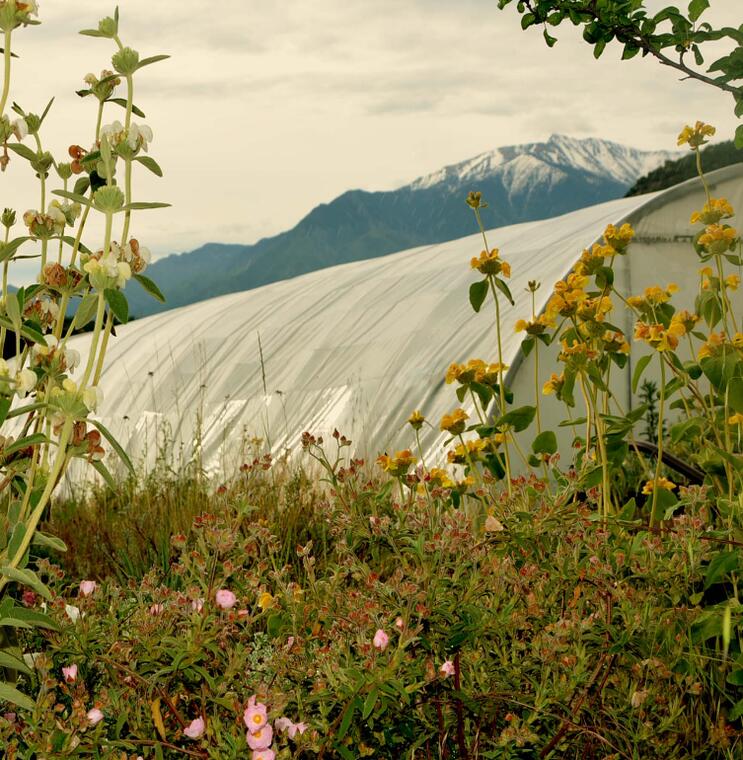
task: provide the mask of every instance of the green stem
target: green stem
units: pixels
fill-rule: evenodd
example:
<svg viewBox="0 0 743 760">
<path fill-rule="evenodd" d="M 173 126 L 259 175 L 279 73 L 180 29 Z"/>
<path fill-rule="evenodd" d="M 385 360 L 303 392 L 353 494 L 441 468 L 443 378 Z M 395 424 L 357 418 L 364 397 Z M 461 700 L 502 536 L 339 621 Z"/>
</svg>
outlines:
<svg viewBox="0 0 743 760">
<path fill-rule="evenodd" d="M 659 404 L 657 430 L 657 446 L 658 448 L 656 466 L 654 477 L 652 502 L 650 520 L 650 527 L 653 528 L 656 520 L 656 513 L 657 497 L 659 489 L 658 484 L 662 465 L 663 443 L 663 431 L 666 377 L 665 372 L 665 363 L 663 359 L 662 352 L 660 352 L 661 376 L 661 381 L 659 395 Z"/>
<path fill-rule="evenodd" d="M 4 31 L 4 76 L 2 96 L 0 98 L 0 117 L 4 115 L 10 88 L 11 64 L 11 36 L 12 30 L 9 28 Z"/>
<path fill-rule="evenodd" d="M 503 372 L 503 356 L 501 334 L 501 324 L 499 300 L 493 276 L 489 275 L 488 280 L 494 300 L 496 315 L 496 330 L 498 353 L 498 374 L 500 413 L 502 417 L 506 412 L 506 403 Z M 507 483 L 509 498 L 513 495 L 511 480 L 511 473 L 510 456 L 508 442 L 508 431 L 504 435 L 504 453 Z"/>
</svg>

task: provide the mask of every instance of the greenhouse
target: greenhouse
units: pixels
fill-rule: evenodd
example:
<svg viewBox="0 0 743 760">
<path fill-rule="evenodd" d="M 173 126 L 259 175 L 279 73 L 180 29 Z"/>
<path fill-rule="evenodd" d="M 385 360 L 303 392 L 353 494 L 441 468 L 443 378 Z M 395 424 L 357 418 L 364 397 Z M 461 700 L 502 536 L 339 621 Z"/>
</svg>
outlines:
<svg viewBox="0 0 743 760">
<path fill-rule="evenodd" d="M 476 279 L 469 262 L 483 248 L 481 236 L 476 233 L 466 238 L 327 269 L 246 292 L 227 295 L 118 327 L 100 384 L 106 398 L 98 413 L 135 460 L 151 465 L 170 443 L 169 455 L 184 461 L 198 452 L 205 467 L 215 473 L 245 455 L 243 446 L 254 436 L 265 440 L 273 453 L 296 452 L 304 430 L 328 437 L 335 428 L 352 440 L 355 453 L 368 457 L 414 445 L 414 437 L 405 420 L 417 408 L 433 423 L 421 429 L 421 442 L 428 461 L 439 460 L 447 435 L 438 431 L 439 417 L 458 405 L 453 388 L 443 382 L 448 365 L 475 357 L 491 362 L 497 358 L 494 312 L 489 302 L 475 315 L 468 300 L 468 288 Z M 704 204 L 701 182 L 694 180 L 655 194 L 612 201 L 550 219 L 496 229 L 488 232 L 488 241 L 512 267 L 510 285 L 516 304 L 502 309 L 504 362 L 509 365 L 507 381 L 519 405 L 535 402 L 534 354 L 524 359 L 520 347 L 524 334 L 514 332 L 515 320 L 532 316 L 528 280 L 538 280 L 537 311 L 545 306 L 556 281 L 565 277 L 584 249 L 599 239 L 607 223 L 631 222 L 637 233 L 628 255 L 616 260 L 616 287 L 629 295 L 651 284 L 677 283 L 680 289 L 673 301 L 680 308 L 692 308 L 699 281 L 699 261 L 691 245 L 690 213 Z M 708 177 L 713 196 L 727 198 L 735 208 L 743 208 L 743 164 L 716 171 Z M 614 374 L 613 391 L 627 410 L 635 404 L 630 387 L 632 367 L 649 348 L 634 342 L 626 371 Z M 565 407 L 550 397 L 543 398 L 543 425 L 554 428 L 565 418 Z M 555 346 L 541 350 L 539 387 L 555 368 Z M 633 332 L 629 313 L 618 309 L 612 318 L 629 336 Z M 566 443 L 572 434 L 569 428 L 561 428 Z M 77 338 L 83 351 L 87 337 Z"/>
</svg>

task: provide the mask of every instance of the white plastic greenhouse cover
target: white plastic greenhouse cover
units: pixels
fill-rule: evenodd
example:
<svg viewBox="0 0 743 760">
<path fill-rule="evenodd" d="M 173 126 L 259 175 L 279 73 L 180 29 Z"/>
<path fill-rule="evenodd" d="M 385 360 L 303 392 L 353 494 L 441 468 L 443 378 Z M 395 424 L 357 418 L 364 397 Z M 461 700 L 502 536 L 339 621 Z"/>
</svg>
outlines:
<svg viewBox="0 0 743 760">
<path fill-rule="evenodd" d="M 117 328 L 118 336 L 111 342 L 101 383 L 105 399 L 98 415 L 135 459 L 151 465 L 165 437 L 176 441 L 174 452 L 189 459 L 198 429 L 203 463 L 215 473 L 240 461 L 243 441 L 254 435 L 268 441 L 273 453 L 297 449 L 303 430 L 328 437 L 334 427 L 353 440 L 356 454 L 367 457 L 414 445 L 413 431 L 404 423 L 413 409 L 420 409 L 435 427 L 423 427 L 420 438 L 429 463 L 441 456 L 445 435 L 438 431 L 439 416 L 458 406 L 453 387 L 443 383 L 448 364 L 476 357 L 495 362 L 497 355 L 494 312 L 490 301 L 475 315 L 468 301 L 468 286 L 478 278 L 468 263 L 483 247 L 480 235 L 322 270 L 253 290 L 227 295 L 157 315 Z M 698 285 L 699 262 L 691 246 L 690 213 L 705 201 L 698 179 L 655 194 L 612 201 L 546 220 L 504 227 L 488 232 L 488 240 L 512 266 L 510 287 L 517 304 L 503 308 L 503 350 L 516 405 L 533 404 L 535 389 L 533 354 L 521 361 L 520 343 L 524 336 L 513 331 L 515 320 L 531 316 L 531 296 L 526 290 L 528 280 L 540 280 L 536 308 L 543 308 L 556 281 L 564 277 L 584 249 L 597 240 L 608 223 L 631 222 L 638 233 L 628 255 L 617 260 L 617 288 L 626 293 L 641 292 L 646 285 L 676 282 L 682 288 L 673 303 L 690 308 Z M 735 208 L 743 208 L 743 164 L 709 174 L 713 196 L 726 196 Z M 546 397 L 542 425 L 552 427 L 565 418 L 565 407 Z M 629 372 L 615 379 L 614 391 L 631 406 Z M 539 386 L 558 368 L 543 349 Z M 75 343 L 85 356 L 89 336 L 80 336 Z M 647 350 L 634 343 L 632 361 Z M 611 317 L 615 323 L 624 318 L 619 311 Z"/>
</svg>

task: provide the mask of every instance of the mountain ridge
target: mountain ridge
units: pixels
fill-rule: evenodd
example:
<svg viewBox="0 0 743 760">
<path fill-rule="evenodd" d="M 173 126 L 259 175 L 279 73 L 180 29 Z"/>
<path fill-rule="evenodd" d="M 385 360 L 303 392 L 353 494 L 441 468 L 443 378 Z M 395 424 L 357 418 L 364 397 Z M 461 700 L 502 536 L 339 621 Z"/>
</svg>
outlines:
<svg viewBox="0 0 743 760">
<path fill-rule="evenodd" d="M 142 290 L 127 289 L 131 313 L 141 316 L 236 291 L 250 289 L 333 265 L 380 256 L 415 246 L 444 242 L 476 231 L 474 219 L 464 200 L 469 190 L 480 190 L 490 205 L 483 212 L 483 221 L 489 228 L 546 218 L 622 196 L 636 179 L 675 155 L 667 151 L 641 151 L 598 138 L 581 139 L 553 134 L 547 141 L 500 147 L 430 173 L 392 191 L 348 190 L 329 202 L 317 205 L 291 229 L 249 245 L 208 243 L 190 252 L 168 256 L 153 263 L 146 271 L 166 295 L 167 304 L 154 303 Z"/>
</svg>

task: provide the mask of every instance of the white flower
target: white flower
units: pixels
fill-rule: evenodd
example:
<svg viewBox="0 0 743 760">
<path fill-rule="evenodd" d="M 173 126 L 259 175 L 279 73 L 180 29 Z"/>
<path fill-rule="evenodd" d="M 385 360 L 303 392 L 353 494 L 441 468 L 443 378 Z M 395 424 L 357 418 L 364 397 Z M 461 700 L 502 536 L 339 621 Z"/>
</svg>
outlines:
<svg viewBox="0 0 743 760">
<path fill-rule="evenodd" d="M 145 264 L 149 265 L 151 261 L 151 252 L 149 248 L 142 246 L 140 246 L 138 253 L 139 257 L 145 262 Z"/>
<path fill-rule="evenodd" d="M 17 139 L 21 142 L 28 134 L 28 127 L 27 123 L 24 119 L 20 118 L 13 121 L 11 125 L 14 134 Z"/>
<path fill-rule="evenodd" d="M 69 619 L 74 623 L 79 619 L 80 615 L 80 611 L 78 607 L 71 605 L 65 604 L 65 612 Z"/>
<path fill-rule="evenodd" d="M 16 389 L 19 396 L 23 397 L 36 386 L 37 378 L 36 374 L 30 369 L 26 368 L 17 373 L 16 378 Z"/>
<path fill-rule="evenodd" d="M 132 275 L 131 268 L 129 264 L 125 262 L 121 262 L 117 264 L 117 282 L 116 284 L 118 288 L 123 288 L 128 280 L 131 279 Z"/>
<path fill-rule="evenodd" d="M 103 401 L 103 391 L 97 386 L 92 386 L 85 389 L 82 394 L 82 400 L 86 407 L 91 411 L 95 411 Z"/>
<path fill-rule="evenodd" d="M 0 377 L 9 377 L 10 372 L 9 367 L 7 363 L 4 359 L 0 358 Z"/>
<path fill-rule="evenodd" d="M 68 369 L 72 371 L 80 365 L 81 359 L 80 353 L 75 349 L 71 348 L 67 348 L 64 353 L 65 359 L 65 363 Z"/>
<path fill-rule="evenodd" d="M 110 124 L 104 125 L 101 129 L 101 135 L 108 137 L 112 143 L 118 143 L 122 134 L 124 131 L 124 126 L 117 120 Z"/>
<path fill-rule="evenodd" d="M 128 138 L 128 142 L 131 148 L 134 150 L 141 146 L 146 153 L 148 149 L 148 144 L 153 140 L 153 133 L 151 128 L 146 125 L 137 125 L 136 123 L 132 123 L 129 130 Z"/>
</svg>

